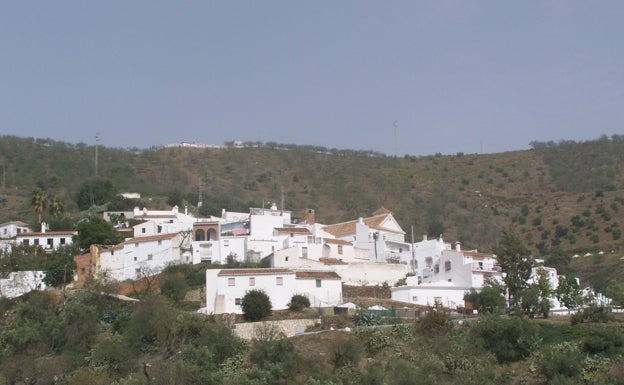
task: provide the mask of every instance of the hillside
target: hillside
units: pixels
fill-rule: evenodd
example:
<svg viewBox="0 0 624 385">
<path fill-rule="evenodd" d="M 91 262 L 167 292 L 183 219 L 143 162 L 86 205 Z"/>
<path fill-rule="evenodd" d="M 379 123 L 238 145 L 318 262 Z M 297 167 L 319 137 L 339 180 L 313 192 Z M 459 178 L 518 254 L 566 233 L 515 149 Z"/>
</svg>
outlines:
<svg viewBox="0 0 624 385">
<path fill-rule="evenodd" d="M 447 241 L 461 241 L 465 248 L 488 249 L 496 243 L 501 228 L 513 226 L 538 256 L 554 259 L 565 270 L 570 254 L 601 250 L 621 252 L 621 226 L 624 222 L 624 137 L 614 136 L 586 142 L 535 143 L 532 150 L 490 154 L 468 154 L 391 157 L 374 152 L 328 149 L 320 147 L 253 143 L 244 148 L 172 148 L 132 149 L 98 148 L 98 178 L 110 181 L 117 192 L 139 192 L 151 208 L 166 208 L 168 202 L 187 202 L 194 211 L 201 191 L 203 206 L 199 214 L 219 214 L 222 208 L 234 211 L 257 207 L 273 202 L 295 213 L 306 208 L 315 209 L 317 222 L 332 223 L 369 215 L 382 206 L 392 211 L 406 232 L 408 242 L 412 227 L 416 241 L 425 233 L 435 236 L 442 234 Z M 5 168 L 1 195 L 6 198 L 0 214 L 0 222 L 19 219 L 33 222 L 36 218 L 30 204 L 33 189 L 39 187 L 63 200 L 68 212 L 77 212 L 76 197 L 82 185 L 95 176 L 95 147 L 82 144 L 69 144 L 52 140 L 2 136 L 0 140 L 0 164 Z"/>
</svg>

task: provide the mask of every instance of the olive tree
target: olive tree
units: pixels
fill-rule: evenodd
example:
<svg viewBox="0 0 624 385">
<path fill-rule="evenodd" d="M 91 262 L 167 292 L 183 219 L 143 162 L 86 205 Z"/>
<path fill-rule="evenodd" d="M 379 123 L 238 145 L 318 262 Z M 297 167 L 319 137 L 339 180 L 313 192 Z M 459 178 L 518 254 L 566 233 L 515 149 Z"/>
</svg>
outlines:
<svg viewBox="0 0 624 385">
<path fill-rule="evenodd" d="M 246 292 L 241 301 L 241 307 L 245 318 L 250 321 L 258 321 L 267 317 L 271 314 L 272 304 L 270 299 L 264 290 L 259 289 L 255 289 Z"/>
</svg>

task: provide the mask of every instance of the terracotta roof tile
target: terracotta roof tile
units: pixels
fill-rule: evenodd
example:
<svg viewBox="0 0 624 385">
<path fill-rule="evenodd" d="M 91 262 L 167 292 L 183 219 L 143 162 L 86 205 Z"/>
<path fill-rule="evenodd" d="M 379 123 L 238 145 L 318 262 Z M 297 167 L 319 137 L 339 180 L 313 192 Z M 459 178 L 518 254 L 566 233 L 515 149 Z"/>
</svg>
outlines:
<svg viewBox="0 0 624 385">
<path fill-rule="evenodd" d="M 73 235 L 77 234 L 77 231 L 47 231 L 43 233 L 41 232 L 23 232 L 19 234 L 17 234 L 17 237 L 37 236 L 44 237 L 50 235 L 58 235 L 56 236 L 65 235 Z"/>
<path fill-rule="evenodd" d="M 297 271 L 296 274 L 296 279 L 324 279 L 341 280 L 341 278 L 336 272 L 330 271 Z"/>
<path fill-rule="evenodd" d="M 467 251 L 461 250 L 463 251 L 459 251 L 465 255 L 473 256 L 478 257 L 495 257 L 495 255 L 490 253 L 491 254 L 486 253 L 482 253 L 474 251 Z"/>
<path fill-rule="evenodd" d="M 352 242 L 351 242 L 344 240 L 329 238 L 323 238 L 323 242 L 325 243 L 343 245 L 352 245 Z"/>
<path fill-rule="evenodd" d="M 326 226 L 322 229 L 329 233 L 336 236 L 351 234 L 354 234 L 358 220 L 354 220 L 350 221 Z M 363 218 L 363 222 L 368 226 L 374 228 L 378 228 L 383 222 L 386 219 L 392 214 L 388 213 L 383 213 L 381 214 L 366 218 Z"/>
<path fill-rule="evenodd" d="M 294 271 L 284 268 L 245 268 L 243 269 L 222 269 L 218 274 L 218 276 L 233 276 L 256 275 L 263 275 L 286 274 L 294 274 Z"/>
<path fill-rule="evenodd" d="M 276 227 L 275 230 L 282 233 L 289 233 L 305 235 L 311 235 L 311 233 L 308 228 L 294 227 Z"/>
<path fill-rule="evenodd" d="M 333 258 L 319 258 L 319 261 L 325 264 L 326 265 L 346 265 L 349 264 L 339 259 Z"/>
<path fill-rule="evenodd" d="M 152 235 L 146 236 L 142 236 L 136 237 L 129 239 L 124 242 L 125 243 L 130 244 L 128 243 L 146 242 L 158 240 L 171 239 L 177 236 L 179 234 L 177 233 L 168 233 L 164 234 Z"/>
</svg>

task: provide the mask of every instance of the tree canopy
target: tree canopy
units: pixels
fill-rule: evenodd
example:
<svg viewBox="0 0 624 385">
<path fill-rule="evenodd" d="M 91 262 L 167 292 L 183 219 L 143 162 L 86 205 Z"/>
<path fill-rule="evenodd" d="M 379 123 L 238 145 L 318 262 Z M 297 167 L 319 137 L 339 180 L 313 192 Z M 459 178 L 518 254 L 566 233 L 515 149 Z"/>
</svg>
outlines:
<svg viewBox="0 0 624 385">
<path fill-rule="evenodd" d="M 94 205 L 100 205 L 112 201 L 116 194 L 116 192 L 111 181 L 106 179 L 92 179 L 84 182 L 77 194 L 76 198 L 76 202 L 80 210 L 85 210 Z"/>
<path fill-rule="evenodd" d="M 503 273 L 503 280 L 507 288 L 510 298 L 516 300 L 520 291 L 528 286 L 528 279 L 530 278 L 534 261 L 530 254 L 529 250 L 524 244 L 517 233 L 508 228 L 503 230 L 498 246 L 494 247 L 493 251 L 496 255 L 499 264 Z"/>
<path fill-rule="evenodd" d="M 123 235 L 116 231 L 111 224 L 107 222 L 103 219 L 98 217 L 91 217 L 78 223 L 77 228 L 78 234 L 74 236 L 74 243 L 83 250 L 89 248 L 91 244 L 108 245 L 114 245 L 123 241 L 124 239 Z"/>
</svg>

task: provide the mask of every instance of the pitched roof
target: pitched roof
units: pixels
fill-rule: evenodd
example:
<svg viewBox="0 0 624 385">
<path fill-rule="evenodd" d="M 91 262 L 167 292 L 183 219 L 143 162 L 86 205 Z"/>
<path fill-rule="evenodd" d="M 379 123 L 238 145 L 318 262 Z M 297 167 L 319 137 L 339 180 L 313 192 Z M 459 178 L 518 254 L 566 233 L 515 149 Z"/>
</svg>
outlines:
<svg viewBox="0 0 624 385">
<path fill-rule="evenodd" d="M 337 280 L 341 280 L 341 278 L 336 272 L 330 271 L 297 271 L 296 274 L 296 279 L 324 279 Z"/>
<path fill-rule="evenodd" d="M 296 227 L 276 227 L 275 230 L 279 231 L 277 232 L 290 233 L 304 235 L 311 235 L 311 233 L 308 228 Z"/>
<path fill-rule="evenodd" d="M 334 258 L 318 258 L 320 259 L 318 260 L 326 265 L 346 265 L 349 264 L 345 262 L 340 259 Z"/>
<path fill-rule="evenodd" d="M 0 224 L 0 226 L 6 226 L 10 225 L 23 226 L 28 227 L 30 226 L 26 223 L 22 221 L 11 221 L 9 222 L 8 222 Z"/>
<path fill-rule="evenodd" d="M 462 251 L 459 251 L 465 255 L 467 255 L 475 257 L 495 257 L 495 255 L 490 253 L 482 253 L 475 251 L 460 250 Z"/>
<path fill-rule="evenodd" d="M 16 237 L 40 236 L 40 237 L 51 236 L 73 235 L 77 234 L 77 231 L 71 230 L 73 231 L 48 231 L 41 233 L 43 232 L 23 232 L 16 235 Z"/>
<path fill-rule="evenodd" d="M 323 238 L 323 242 L 325 243 L 343 245 L 352 245 L 352 242 L 347 241 L 345 240 L 329 238 Z"/>
<path fill-rule="evenodd" d="M 263 275 L 286 274 L 294 274 L 294 271 L 284 268 L 246 268 L 242 269 L 221 269 L 217 276 L 235 276 L 258 275 Z"/>
<path fill-rule="evenodd" d="M 166 234 L 161 234 L 135 237 L 127 240 L 123 243 L 131 243 L 146 242 L 160 240 L 171 239 L 177 236 L 179 234 L 177 233 L 164 233 Z"/>
<path fill-rule="evenodd" d="M 356 223 L 360 220 L 353 220 L 351 221 L 329 225 L 324 227 L 323 230 L 335 236 L 338 236 L 351 234 L 355 234 L 356 228 Z M 362 219 L 364 224 L 371 228 L 380 229 L 385 231 L 389 231 L 396 232 L 396 231 L 381 227 L 381 224 L 392 215 L 389 211 L 385 213 L 383 213 Z"/>
</svg>

